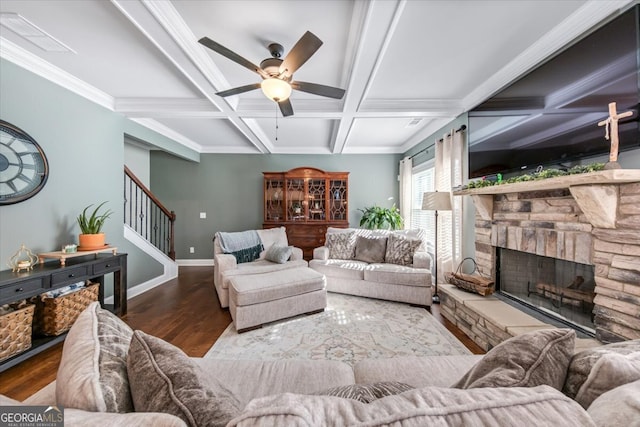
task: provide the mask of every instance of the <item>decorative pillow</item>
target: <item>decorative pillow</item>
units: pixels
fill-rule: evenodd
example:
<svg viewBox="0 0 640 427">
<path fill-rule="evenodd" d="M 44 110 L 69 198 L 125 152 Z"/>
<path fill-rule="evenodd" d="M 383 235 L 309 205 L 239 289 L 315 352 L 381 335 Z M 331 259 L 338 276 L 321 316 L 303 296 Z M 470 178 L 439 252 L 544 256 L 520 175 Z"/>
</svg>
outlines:
<svg viewBox="0 0 640 427">
<path fill-rule="evenodd" d="M 385 262 L 388 263 L 402 265 L 412 265 L 413 261 L 413 256 L 417 249 L 422 243 L 422 241 L 418 239 L 414 239 L 401 235 L 397 235 L 391 232 L 388 237 L 387 242 L 385 258 Z"/>
<path fill-rule="evenodd" d="M 567 378 L 562 391 L 568 396 L 574 400 L 579 390 L 588 377 L 592 369 L 597 362 L 603 355 L 613 353 L 624 355 L 640 351 L 640 339 L 632 340 L 609 344 L 585 350 L 575 354 L 572 358 L 567 374 Z"/>
<path fill-rule="evenodd" d="M 387 243 L 387 238 L 370 238 L 359 236 L 357 235 L 355 249 L 355 259 L 365 262 L 372 263 L 383 263 L 385 260 L 385 255 Z"/>
<path fill-rule="evenodd" d="M 266 229 L 260 229 L 256 230 L 265 249 L 267 249 L 275 244 L 281 246 L 287 246 L 289 245 L 285 227 L 281 226 L 282 227 L 278 227 Z M 265 254 L 264 251 L 261 255 L 261 258 L 264 258 Z"/>
<path fill-rule="evenodd" d="M 458 427 L 479 426 L 517 426 L 554 427 L 569 425 L 595 427 L 586 411 L 559 391 L 547 386 L 529 388 L 520 387 L 508 388 L 486 388 L 465 390 L 434 387 L 421 388 L 382 398 L 367 404 L 354 400 L 328 396 L 306 395 L 288 393 L 257 398 L 248 403 L 241 415 L 231 421 L 228 427 L 283 426 L 398 426 L 407 427 L 442 426 Z"/>
<path fill-rule="evenodd" d="M 329 250 L 329 259 L 353 259 L 355 247 L 355 232 L 343 232 L 341 233 L 328 233 L 326 236 L 325 245 Z"/>
<path fill-rule="evenodd" d="M 101 308 L 98 302 L 94 302 L 80 314 L 68 333 L 64 343 L 61 361 L 57 372 L 56 389 L 56 399 L 58 404 L 65 407 L 97 412 L 133 412 L 133 405 L 129 388 L 126 359 L 129 346 L 133 332 L 131 328 L 115 315 Z"/>
<path fill-rule="evenodd" d="M 617 387 L 640 379 L 640 351 L 626 355 L 622 355 L 613 353 L 603 355 L 595 364 L 589 374 L 587 379 L 580 388 L 574 399 L 586 409 L 590 406 L 595 399 L 604 393 Z"/>
<path fill-rule="evenodd" d="M 293 250 L 293 246 L 282 246 L 274 244 L 266 250 L 265 257 L 266 260 L 277 263 L 282 264 L 286 263 L 289 259 L 291 255 Z"/>
<path fill-rule="evenodd" d="M 415 388 L 405 383 L 389 381 L 391 382 L 380 382 L 372 384 L 356 384 L 336 387 L 317 393 L 317 395 L 332 396 L 356 400 L 365 403 L 370 403 L 380 398 L 398 394 Z"/>
<path fill-rule="evenodd" d="M 511 338 L 501 343 L 492 349 L 457 382 L 452 387 L 466 389 L 484 387 L 534 387 L 540 385 L 548 385 L 557 389 L 561 390 L 564 383 L 568 366 L 572 356 L 575 343 L 575 330 L 561 328 L 540 330 L 527 333 Z"/>
<path fill-rule="evenodd" d="M 592 404 L 588 407 L 587 411 L 597 426 L 602 427 L 640 427 L 640 380 L 623 385 L 606 392 L 594 400 Z"/>
<path fill-rule="evenodd" d="M 139 331 L 135 331 L 132 338 L 128 356 L 128 370 L 132 397 L 136 412 L 162 412 L 177 416 L 191 426 L 225 426 L 232 418 L 240 413 L 241 407 L 236 397 L 221 385 L 213 383 L 210 378 L 204 382 L 205 374 L 197 364 L 178 348 L 162 340 Z"/>
</svg>

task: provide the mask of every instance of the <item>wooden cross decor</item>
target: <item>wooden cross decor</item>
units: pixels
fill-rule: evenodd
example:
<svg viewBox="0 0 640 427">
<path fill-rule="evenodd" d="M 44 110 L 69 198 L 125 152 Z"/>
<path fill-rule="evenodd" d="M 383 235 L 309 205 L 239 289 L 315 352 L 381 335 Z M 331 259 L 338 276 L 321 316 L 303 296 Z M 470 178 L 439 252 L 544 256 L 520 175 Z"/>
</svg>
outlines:
<svg viewBox="0 0 640 427">
<path fill-rule="evenodd" d="M 612 102 L 608 104 L 609 110 L 609 118 L 598 123 L 598 126 L 605 126 L 605 137 L 608 141 L 611 134 L 611 148 L 609 161 L 613 163 L 617 162 L 619 145 L 618 124 L 618 120 L 627 117 L 634 115 L 632 111 L 628 111 L 623 113 L 617 114 L 616 102 Z"/>
</svg>

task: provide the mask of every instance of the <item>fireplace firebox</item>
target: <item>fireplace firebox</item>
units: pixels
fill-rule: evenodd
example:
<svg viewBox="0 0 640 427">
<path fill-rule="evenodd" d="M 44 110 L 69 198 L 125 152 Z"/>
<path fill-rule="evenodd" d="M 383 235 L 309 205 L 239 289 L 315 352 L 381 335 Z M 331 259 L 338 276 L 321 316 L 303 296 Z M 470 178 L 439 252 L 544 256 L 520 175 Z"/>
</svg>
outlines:
<svg viewBox="0 0 640 427">
<path fill-rule="evenodd" d="M 582 330 L 590 334 L 595 332 L 593 317 L 595 291 L 594 266 L 503 248 L 497 248 L 496 289 L 499 294 L 521 303 L 561 322 Z"/>
</svg>

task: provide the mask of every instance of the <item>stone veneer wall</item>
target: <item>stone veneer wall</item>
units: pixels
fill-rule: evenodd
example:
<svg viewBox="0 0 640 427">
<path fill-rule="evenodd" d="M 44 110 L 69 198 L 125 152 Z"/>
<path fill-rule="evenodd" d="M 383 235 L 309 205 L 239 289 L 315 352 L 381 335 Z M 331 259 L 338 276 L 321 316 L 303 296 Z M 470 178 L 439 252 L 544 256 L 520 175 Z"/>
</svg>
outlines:
<svg viewBox="0 0 640 427">
<path fill-rule="evenodd" d="M 614 229 L 593 227 L 576 202 L 569 189 L 548 190 L 494 195 L 492 220 L 485 220 L 478 214 L 476 218 L 476 260 L 481 271 L 495 278 L 495 266 L 496 246 L 595 266 L 596 296 L 594 302 L 596 337 L 603 342 L 613 342 L 640 338 L 640 183 L 611 185 L 608 190 L 617 192 L 618 208 Z"/>
</svg>

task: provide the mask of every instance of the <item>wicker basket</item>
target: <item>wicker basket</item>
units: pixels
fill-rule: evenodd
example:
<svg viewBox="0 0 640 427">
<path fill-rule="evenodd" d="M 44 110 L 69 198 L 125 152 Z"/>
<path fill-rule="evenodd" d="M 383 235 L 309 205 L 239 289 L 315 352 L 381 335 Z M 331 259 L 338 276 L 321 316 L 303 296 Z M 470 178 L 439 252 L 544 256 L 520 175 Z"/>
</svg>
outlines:
<svg viewBox="0 0 640 427">
<path fill-rule="evenodd" d="M 69 330 L 80 314 L 83 311 L 93 302 L 98 300 L 99 284 L 92 283 L 74 292 L 57 297 L 49 297 L 44 295 L 40 295 L 34 298 L 36 306 L 33 325 L 34 333 L 40 335 L 57 336 Z"/>
<path fill-rule="evenodd" d="M 35 306 L 32 303 L 17 310 L 1 315 L 0 316 L 0 362 L 14 355 L 22 352 L 30 348 L 32 344 L 31 340 L 32 332 L 32 324 Z"/>
</svg>

